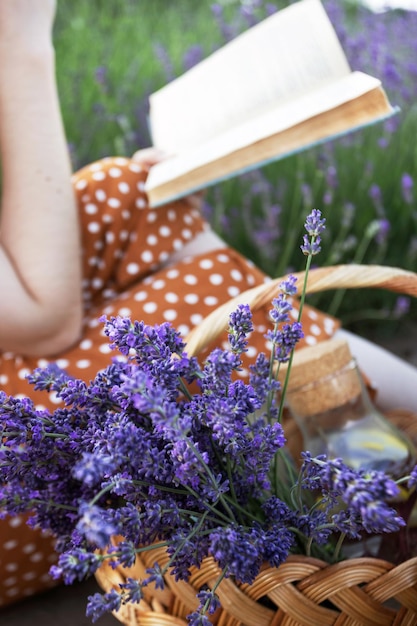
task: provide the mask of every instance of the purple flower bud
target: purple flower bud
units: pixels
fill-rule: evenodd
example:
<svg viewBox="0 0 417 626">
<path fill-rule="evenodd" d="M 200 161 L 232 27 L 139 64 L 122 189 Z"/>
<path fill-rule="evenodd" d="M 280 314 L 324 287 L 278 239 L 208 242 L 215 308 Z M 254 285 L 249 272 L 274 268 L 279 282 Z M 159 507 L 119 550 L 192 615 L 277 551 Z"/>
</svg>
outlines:
<svg viewBox="0 0 417 626">
<path fill-rule="evenodd" d="M 189 70 L 200 62 L 203 58 L 203 51 L 202 46 L 197 44 L 189 47 L 186 51 L 183 58 L 183 65 L 185 70 Z"/>
<path fill-rule="evenodd" d="M 372 200 L 377 203 L 380 203 L 382 199 L 382 193 L 380 188 L 376 183 L 372 184 L 369 190 L 369 195 Z"/>
<path fill-rule="evenodd" d="M 310 185 L 304 182 L 301 186 L 301 192 L 303 200 L 304 205 L 309 206 L 311 205 L 313 201 L 312 190 Z"/>
<path fill-rule="evenodd" d="M 417 465 L 416 465 L 411 472 L 410 475 L 407 485 L 407 488 L 410 489 L 417 486 Z"/>
<path fill-rule="evenodd" d="M 409 312 L 411 304 L 410 299 L 409 297 L 403 296 L 399 296 L 396 300 L 393 312 L 394 317 L 396 318 L 400 318 L 407 314 Z"/>
<path fill-rule="evenodd" d="M 313 209 L 306 219 L 304 226 L 306 230 L 308 235 L 312 237 L 316 237 L 324 231 L 326 219 L 321 217 L 321 210 Z"/>
<path fill-rule="evenodd" d="M 304 235 L 303 239 L 303 243 L 300 247 L 304 255 L 308 256 L 310 255 L 314 256 L 318 254 L 321 250 L 320 243 L 321 243 L 321 239 L 318 235 L 314 241 L 309 239 L 307 235 Z"/>
<path fill-rule="evenodd" d="M 354 216 L 355 214 L 356 208 L 354 204 L 350 202 L 346 202 L 344 205 L 343 209 L 342 220 L 342 225 L 346 228 L 350 227 L 353 221 Z"/>
<path fill-rule="evenodd" d="M 106 66 L 98 66 L 95 71 L 95 79 L 98 84 L 104 87 L 108 86 L 107 85 L 107 81 L 108 75 Z"/>
<path fill-rule="evenodd" d="M 334 166 L 330 166 L 327 168 L 326 175 L 326 181 L 328 185 L 331 189 L 336 189 L 338 185 L 338 181 L 337 172 L 336 168 Z"/>
<path fill-rule="evenodd" d="M 289 296 L 292 296 L 296 295 L 297 291 L 297 285 L 296 287 L 297 278 L 293 275 L 289 275 L 285 280 L 280 283 L 279 288 L 282 293 Z"/>
<path fill-rule="evenodd" d="M 333 201 L 333 191 L 331 190 L 326 190 L 323 196 L 323 204 L 327 206 L 329 206 Z"/>
<path fill-rule="evenodd" d="M 169 55 L 168 51 L 162 43 L 156 42 L 154 45 L 154 52 L 157 59 L 161 65 L 165 72 L 165 76 L 167 81 L 172 81 L 175 77 L 175 72 L 173 64 Z"/>
<path fill-rule="evenodd" d="M 409 174 L 405 173 L 402 176 L 401 180 L 402 196 L 406 203 L 411 204 L 413 201 L 413 190 L 414 182 L 412 177 Z"/>
<path fill-rule="evenodd" d="M 111 591 L 105 594 L 96 593 L 88 598 L 88 601 L 86 615 L 92 618 L 93 623 L 96 621 L 107 612 L 115 611 L 119 610 L 122 602 L 122 596 L 114 588 Z"/>
<path fill-rule="evenodd" d="M 382 219 L 378 220 L 378 226 L 379 226 L 375 239 L 378 244 L 381 245 L 385 243 L 388 237 L 388 235 L 391 229 L 391 225 L 388 219 Z"/>
<path fill-rule="evenodd" d="M 252 315 L 249 305 L 245 304 L 237 306 L 237 309 L 230 314 L 229 319 L 228 338 L 232 351 L 238 354 L 247 350 L 247 335 L 253 330 Z"/>
</svg>

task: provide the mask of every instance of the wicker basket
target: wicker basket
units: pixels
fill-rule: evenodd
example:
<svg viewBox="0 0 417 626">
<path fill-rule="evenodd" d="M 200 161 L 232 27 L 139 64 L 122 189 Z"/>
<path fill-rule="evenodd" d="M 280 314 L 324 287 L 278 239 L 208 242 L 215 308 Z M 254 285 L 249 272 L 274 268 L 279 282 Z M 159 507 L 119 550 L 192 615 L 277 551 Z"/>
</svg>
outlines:
<svg viewBox="0 0 417 626">
<path fill-rule="evenodd" d="M 331 565 L 317 559 L 300 556 L 292 556 L 278 568 L 264 567 L 252 585 L 238 584 L 230 579 L 223 580 L 217 591 L 223 607 L 210 619 L 218 626 L 417 626 L 417 557 L 396 566 L 389 562 L 374 558 L 351 559 Z M 187 583 L 167 575 L 165 590 L 145 589 L 145 598 L 138 604 L 126 604 L 114 616 L 126 626 L 187 626 L 186 615 L 197 608 L 196 592 L 204 585 L 212 586 L 221 572 L 213 559 L 207 558 L 199 569 L 195 569 Z M 375 266 L 347 265 L 316 269 L 310 272 L 307 289 L 309 293 L 338 288 L 382 288 L 417 297 L 417 274 L 394 268 Z M 252 311 L 272 300 L 282 279 L 277 279 L 241 294 L 216 310 L 191 332 L 187 340 L 187 352 L 196 355 L 224 330 L 229 313 L 240 303 L 250 303 Z M 116 588 L 129 577 L 141 578 L 145 576 L 145 570 L 157 560 L 162 567 L 169 560 L 164 550 L 156 549 L 141 554 L 133 568 L 118 567 L 113 569 L 105 563 L 95 575 L 99 584 L 105 591 Z M 398 411 L 390 417 L 417 442 L 417 416 L 407 411 Z M 288 440 L 296 442 L 300 440 L 294 422 L 285 425 Z"/>
</svg>

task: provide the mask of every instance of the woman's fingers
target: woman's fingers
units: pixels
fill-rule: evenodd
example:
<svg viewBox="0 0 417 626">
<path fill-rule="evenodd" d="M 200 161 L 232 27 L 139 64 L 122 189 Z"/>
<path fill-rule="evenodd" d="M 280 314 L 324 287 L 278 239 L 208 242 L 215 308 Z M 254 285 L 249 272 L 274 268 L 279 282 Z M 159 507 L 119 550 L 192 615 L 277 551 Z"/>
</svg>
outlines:
<svg viewBox="0 0 417 626">
<path fill-rule="evenodd" d="M 167 153 L 154 147 L 150 147 L 148 148 L 142 149 L 134 153 L 132 157 L 133 160 L 146 166 L 150 167 L 168 158 L 169 156 Z"/>
<path fill-rule="evenodd" d="M 170 155 L 160 149 L 153 147 L 149 147 L 138 151 L 133 154 L 132 159 L 137 162 L 145 166 L 150 167 L 154 166 L 164 160 L 168 159 Z M 183 198 L 183 201 L 187 202 L 192 208 L 199 210 L 201 209 L 202 201 L 204 192 L 199 192 L 193 193 Z"/>
</svg>

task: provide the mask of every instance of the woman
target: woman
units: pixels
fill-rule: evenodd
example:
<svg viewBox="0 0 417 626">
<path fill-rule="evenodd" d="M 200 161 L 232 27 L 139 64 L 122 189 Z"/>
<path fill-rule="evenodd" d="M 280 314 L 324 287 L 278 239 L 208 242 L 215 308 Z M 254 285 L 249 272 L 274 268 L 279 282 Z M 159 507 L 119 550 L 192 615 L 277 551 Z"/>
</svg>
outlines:
<svg viewBox="0 0 417 626">
<path fill-rule="evenodd" d="M 56 87 L 52 30 L 56 5 L 55 0 L 0 0 L 0 149 L 2 169 L 2 201 L 0 229 L 0 361 L 0 386 L 7 394 L 31 396 L 39 406 L 55 407 L 57 398 L 33 391 L 25 377 L 34 368 L 53 361 L 75 376 L 88 381 L 112 359 L 99 319 L 102 314 L 127 316 L 151 323 L 172 322 L 184 335 L 214 308 L 234 295 L 266 280 L 265 276 L 246 259 L 223 243 L 209 228 L 198 211 L 198 197 L 193 197 L 153 210 L 148 207 L 144 186 L 148 169 L 163 156 L 151 149 L 139 152 L 132 158 L 108 158 L 86 167 L 72 177 Z M 52 585 L 47 572 L 54 557 L 51 539 L 27 528 L 21 516 L 0 521 L 0 607 Z M 304 317 L 305 343 L 310 344 L 332 336 L 339 326 L 338 321 L 307 307 Z M 263 334 L 269 323 L 267 312 L 263 310 L 254 314 L 255 329 L 249 357 L 266 348 Z"/>
<path fill-rule="evenodd" d="M 86 167 L 70 180 L 71 175 L 54 76 L 54 55 L 51 36 L 55 7 L 54 0 L 6 0 L 1 3 L 0 49 L 2 56 L 0 72 L 0 93 L 1 103 L 0 140 L 3 183 L 2 198 L 0 268 L 1 292 L 8 294 L 0 303 L 1 326 L 0 343 L 2 353 L 0 371 L 3 387 L 9 394 L 32 393 L 24 375 L 48 357 L 63 364 L 73 373 L 89 379 L 109 359 L 108 354 L 97 349 L 100 332 L 96 321 L 102 313 L 122 313 L 154 323 L 169 320 L 186 332 L 219 303 L 265 279 L 264 275 L 234 251 L 230 250 L 207 228 L 196 207 L 196 198 L 190 198 L 153 211 L 149 209 L 143 187 L 149 167 L 162 156 L 152 149 L 137 153 L 131 161 L 125 158 L 107 159 Z M 197 252 L 201 258 L 198 263 L 183 260 Z M 332 332 L 335 324 L 329 317 L 325 326 Z M 330 336 L 314 325 L 313 334 Z"/>
</svg>

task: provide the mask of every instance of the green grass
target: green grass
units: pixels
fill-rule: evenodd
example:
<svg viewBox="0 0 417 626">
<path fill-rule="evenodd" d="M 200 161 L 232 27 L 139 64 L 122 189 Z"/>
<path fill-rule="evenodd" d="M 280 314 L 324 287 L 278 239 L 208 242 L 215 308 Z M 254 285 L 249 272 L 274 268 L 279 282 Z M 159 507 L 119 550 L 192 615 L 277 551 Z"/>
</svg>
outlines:
<svg viewBox="0 0 417 626">
<path fill-rule="evenodd" d="M 69 143 L 75 147 L 77 166 L 111 153 L 128 153 L 138 148 L 129 134 L 139 130 L 143 136 L 147 138 L 147 129 L 142 126 L 138 130 L 137 109 L 143 107 L 145 96 L 165 84 L 166 80 L 164 69 L 155 54 L 155 44 L 159 43 L 166 47 L 176 73 L 182 72 L 182 54 L 192 45 L 202 41 L 205 54 L 209 53 L 214 42 L 219 40 L 219 32 L 211 17 L 210 3 L 198 0 L 110 0 L 72 0 L 68 2 L 61 0 L 59 4 L 55 30 L 55 42 L 57 58 L 57 75 L 65 125 Z M 96 69 L 106 67 L 107 77 L 105 88 L 95 80 Z"/>
</svg>

